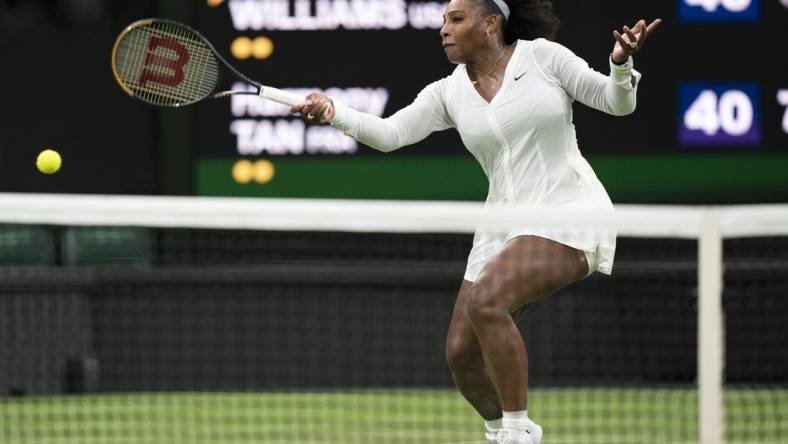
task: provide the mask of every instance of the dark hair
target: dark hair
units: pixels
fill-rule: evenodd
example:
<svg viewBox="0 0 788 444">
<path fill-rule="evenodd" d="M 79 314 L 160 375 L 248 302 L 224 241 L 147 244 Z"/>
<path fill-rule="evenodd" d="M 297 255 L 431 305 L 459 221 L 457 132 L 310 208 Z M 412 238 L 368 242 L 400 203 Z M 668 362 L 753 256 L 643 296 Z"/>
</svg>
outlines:
<svg viewBox="0 0 788 444">
<path fill-rule="evenodd" d="M 509 7 L 511 12 L 509 20 L 505 22 L 504 36 L 506 43 L 510 44 L 519 39 L 532 40 L 539 38 L 545 38 L 549 40 L 555 40 L 560 25 L 560 21 L 553 10 L 552 0 L 504 0 Z M 489 15 L 502 15 L 502 12 L 493 0 L 481 0 L 482 14 Z"/>
</svg>

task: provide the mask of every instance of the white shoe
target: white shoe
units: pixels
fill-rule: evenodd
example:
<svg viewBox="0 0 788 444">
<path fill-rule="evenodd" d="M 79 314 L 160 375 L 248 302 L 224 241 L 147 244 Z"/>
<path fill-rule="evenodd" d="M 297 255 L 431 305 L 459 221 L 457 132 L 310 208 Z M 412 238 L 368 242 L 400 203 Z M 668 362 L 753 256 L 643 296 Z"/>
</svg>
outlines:
<svg viewBox="0 0 788 444">
<path fill-rule="evenodd" d="M 533 443 L 534 444 L 540 444 L 543 436 L 543 432 L 542 427 L 535 423 L 536 422 L 531 421 L 530 424 L 529 429 Z"/>
<path fill-rule="evenodd" d="M 498 433 L 500 429 L 493 429 L 487 428 L 487 430 L 485 433 L 485 437 L 487 442 L 490 443 L 498 443 L 497 436 Z"/>
<path fill-rule="evenodd" d="M 531 433 L 528 429 L 515 430 L 511 429 L 499 429 L 497 436 L 497 444 L 535 444 L 532 438 Z"/>
</svg>

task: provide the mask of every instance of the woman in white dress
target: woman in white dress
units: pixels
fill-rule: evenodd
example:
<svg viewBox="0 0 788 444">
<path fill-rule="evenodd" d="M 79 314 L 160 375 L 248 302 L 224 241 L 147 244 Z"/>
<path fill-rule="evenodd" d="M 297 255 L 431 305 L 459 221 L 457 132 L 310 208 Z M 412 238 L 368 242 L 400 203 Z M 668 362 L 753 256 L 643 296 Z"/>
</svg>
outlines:
<svg viewBox="0 0 788 444">
<path fill-rule="evenodd" d="M 425 87 L 412 104 L 385 119 L 352 110 L 339 101 L 320 94 L 311 94 L 291 110 L 314 123 L 329 123 L 363 143 L 385 153 L 419 141 L 435 131 L 456 128 L 466 147 L 482 165 L 489 181 L 488 203 L 519 203 L 570 209 L 613 210 L 608 195 L 579 150 L 571 117 L 573 100 L 615 116 L 633 113 L 640 74 L 634 70 L 632 56 L 662 21 L 644 22 L 612 32 L 616 42 L 610 57 L 611 75 L 601 75 L 566 48 L 552 41 L 559 25 L 550 0 L 451 0 L 447 5 L 440 34 L 447 58 L 458 66 L 451 75 Z M 611 274 L 615 245 L 615 230 L 551 230 L 527 229 L 501 233 L 477 231 L 446 340 L 446 356 L 457 387 L 485 421 L 488 441 L 504 444 L 540 444 L 543 430 L 527 416 L 528 365 L 526 347 L 514 321 L 531 303 L 595 272 Z"/>
</svg>

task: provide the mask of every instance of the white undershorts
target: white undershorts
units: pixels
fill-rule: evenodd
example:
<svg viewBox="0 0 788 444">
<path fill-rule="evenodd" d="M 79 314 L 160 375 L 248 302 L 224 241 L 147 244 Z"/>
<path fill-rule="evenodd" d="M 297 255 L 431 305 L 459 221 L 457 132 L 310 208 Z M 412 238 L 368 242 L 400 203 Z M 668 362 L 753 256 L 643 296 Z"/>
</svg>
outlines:
<svg viewBox="0 0 788 444">
<path fill-rule="evenodd" d="M 478 243 L 474 242 L 474 246 L 470 252 L 465 272 L 464 279 L 471 282 L 475 282 L 485 265 L 499 253 L 510 239 L 502 239 L 499 241 L 489 241 Z M 588 271 L 586 278 L 598 270 L 598 255 L 596 251 L 591 251 L 581 250 L 585 256 L 588 266 Z"/>
</svg>

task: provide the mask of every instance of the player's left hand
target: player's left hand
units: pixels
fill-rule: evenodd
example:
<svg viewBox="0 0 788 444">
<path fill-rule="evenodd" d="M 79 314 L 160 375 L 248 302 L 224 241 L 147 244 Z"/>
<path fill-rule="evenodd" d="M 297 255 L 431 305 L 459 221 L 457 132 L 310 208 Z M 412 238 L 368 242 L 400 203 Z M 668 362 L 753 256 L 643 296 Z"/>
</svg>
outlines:
<svg viewBox="0 0 788 444">
<path fill-rule="evenodd" d="M 662 23 L 662 19 L 656 19 L 651 24 L 647 25 L 645 20 L 640 20 L 632 29 L 625 25 L 623 28 L 623 34 L 616 30 L 613 31 L 613 35 L 616 41 L 612 54 L 613 63 L 622 64 L 626 62 L 630 56 L 639 51 L 644 45 L 646 40 L 656 29 Z"/>
<path fill-rule="evenodd" d="M 294 105 L 291 109 L 291 112 L 300 114 L 306 120 L 311 123 L 315 123 L 324 124 L 330 122 L 334 115 L 334 106 L 332 101 L 327 95 L 316 93 L 311 93 L 306 98 L 304 103 Z"/>
</svg>

